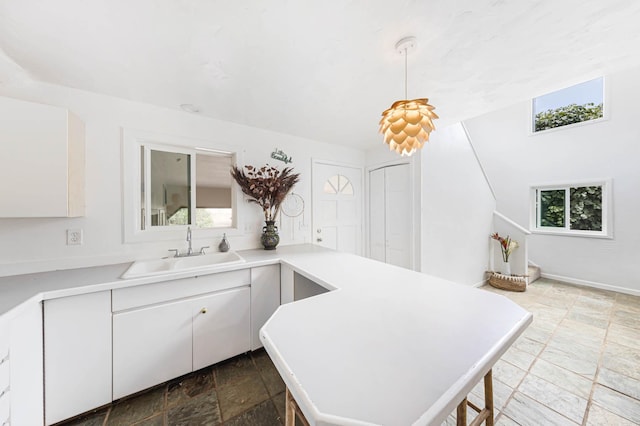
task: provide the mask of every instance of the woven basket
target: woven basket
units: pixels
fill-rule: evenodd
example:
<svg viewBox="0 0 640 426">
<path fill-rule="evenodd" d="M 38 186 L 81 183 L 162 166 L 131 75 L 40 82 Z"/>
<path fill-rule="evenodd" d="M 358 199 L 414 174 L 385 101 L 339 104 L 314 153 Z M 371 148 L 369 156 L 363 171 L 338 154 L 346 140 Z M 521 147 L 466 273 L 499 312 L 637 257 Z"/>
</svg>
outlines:
<svg viewBox="0 0 640 426">
<path fill-rule="evenodd" d="M 527 281 L 525 276 L 512 276 L 494 272 L 489 279 L 489 284 L 496 288 L 511 291 L 523 292 L 526 291 Z"/>
</svg>

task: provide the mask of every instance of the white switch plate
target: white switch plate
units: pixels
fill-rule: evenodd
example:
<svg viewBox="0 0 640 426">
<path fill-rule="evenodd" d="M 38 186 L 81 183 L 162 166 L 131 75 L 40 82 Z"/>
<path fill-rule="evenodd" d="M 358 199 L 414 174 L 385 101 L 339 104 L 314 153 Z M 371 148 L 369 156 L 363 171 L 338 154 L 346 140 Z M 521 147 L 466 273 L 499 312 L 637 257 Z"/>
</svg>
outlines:
<svg viewBox="0 0 640 426">
<path fill-rule="evenodd" d="M 67 245 L 82 245 L 83 241 L 83 233 L 82 229 L 68 229 L 67 232 Z"/>
</svg>

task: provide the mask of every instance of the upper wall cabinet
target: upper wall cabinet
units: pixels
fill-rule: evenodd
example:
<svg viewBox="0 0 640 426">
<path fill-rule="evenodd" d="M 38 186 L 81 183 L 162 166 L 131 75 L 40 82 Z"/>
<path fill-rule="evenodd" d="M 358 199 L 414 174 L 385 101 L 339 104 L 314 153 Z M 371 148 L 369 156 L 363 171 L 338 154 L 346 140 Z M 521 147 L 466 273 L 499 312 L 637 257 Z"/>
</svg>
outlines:
<svg viewBox="0 0 640 426">
<path fill-rule="evenodd" d="M 4 160 L 0 172 L 0 217 L 75 217 L 84 215 L 85 138 L 85 131 L 83 122 L 68 110 L 63 108 L 0 97 L 0 137 Z"/>
</svg>

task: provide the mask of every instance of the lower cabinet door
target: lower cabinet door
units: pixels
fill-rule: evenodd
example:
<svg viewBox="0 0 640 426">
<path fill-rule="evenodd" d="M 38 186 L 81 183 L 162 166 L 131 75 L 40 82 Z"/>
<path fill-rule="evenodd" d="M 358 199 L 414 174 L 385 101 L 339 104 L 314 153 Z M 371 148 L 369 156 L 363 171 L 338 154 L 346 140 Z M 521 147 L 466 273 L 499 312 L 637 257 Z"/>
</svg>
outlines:
<svg viewBox="0 0 640 426">
<path fill-rule="evenodd" d="M 8 387 L 0 388 L 0 426 L 10 425 L 10 392 Z"/>
<path fill-rule="evenodd" d="M 250 350 L 251 346 L 250 303 L 251 296 L 249 287 L 242 287 L 197 298 L 192 301 L 193 323 L 193 369 L 197 370 Z"/>
<path fill-rule="evenodd" d="M 251 350 L 257 350 L 263 346 L 260 340 L 259 332 L 262 327 L 280 305 L 281 295 L 281 274 L 280 265 L 268 265 L 251 269 Z"/>
<path fill-rule="evenodd" d="M 164 382 L 192 371 L 192 300 L 185 300 L 119 313 L 113 314 L 113 398 L 117 399 Z"/>
<path fill-rule="evenodd" d="M 111 402 L 112 398 L 112 347 L 111 342 L 112 336 L 111 291 L 98 292 L 44 301 L 44 316 L 45 410 L 46 424 L 53 424 Z"/>
<path fill-rule="evenodd" d="M 44 421 L 44 411 L 43 396 L 44 392 L 43 379 L 43 320 L 41 303 L 30 303 L 15 317 L 10 322 L 10 420 L 12 425 L 42 425 Z"/>
</svg>

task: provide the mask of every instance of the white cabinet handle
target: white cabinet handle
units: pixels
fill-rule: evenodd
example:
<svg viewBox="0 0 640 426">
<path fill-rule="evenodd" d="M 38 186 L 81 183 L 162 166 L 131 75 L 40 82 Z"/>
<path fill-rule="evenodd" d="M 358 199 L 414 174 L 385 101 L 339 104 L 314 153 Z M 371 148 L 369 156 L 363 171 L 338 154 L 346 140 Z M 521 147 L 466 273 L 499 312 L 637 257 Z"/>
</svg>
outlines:
<svg viewBox="0 0 640 426">
<path fill-rule="evenodd" d="M 4 358 L 0 359 L 0 365 L 4 364 L 5 362 L 9 361 L 10 355 L 10 354 L 8 351 L 6 355 Z"/>
<path fill-rule="evenodd" d="M 9 386 L 1 392 L 0 393 L 0 398 L 1 398 L 10 391 L 10 387 Z"/>
</svg>

